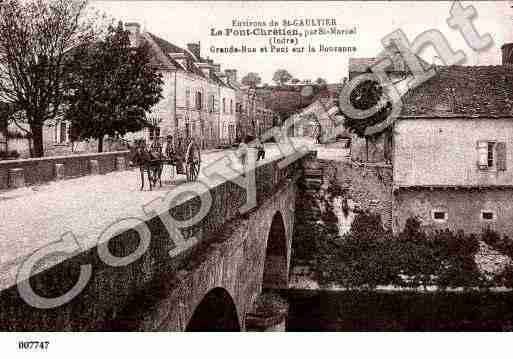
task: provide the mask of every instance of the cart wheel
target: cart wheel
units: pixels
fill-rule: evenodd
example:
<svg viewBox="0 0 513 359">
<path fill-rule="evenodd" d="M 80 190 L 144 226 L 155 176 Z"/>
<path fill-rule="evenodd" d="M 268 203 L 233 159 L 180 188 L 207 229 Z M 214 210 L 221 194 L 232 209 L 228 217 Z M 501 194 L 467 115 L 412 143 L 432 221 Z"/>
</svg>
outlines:
<svg viewBox="0 0 513 359">
<path fill-rule="evenodd" d="M 187 181 L 195 181 L 199 174 L 201 163 L 201 153 L 199 148 L 195 142 L 191 141 L 188 146 L 186 154 L 186 162 L 185 164 Z"/>
</svg>

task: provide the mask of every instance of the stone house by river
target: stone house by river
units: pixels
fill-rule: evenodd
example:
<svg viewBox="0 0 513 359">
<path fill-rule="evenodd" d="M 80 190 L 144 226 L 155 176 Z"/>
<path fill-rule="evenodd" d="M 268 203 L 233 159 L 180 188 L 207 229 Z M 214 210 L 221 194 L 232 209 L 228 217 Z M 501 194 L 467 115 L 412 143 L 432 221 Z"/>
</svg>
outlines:
<svg viewBox="0 0 513 359">
<path fill-rule="evenodd" d="M 436 74 L 431 78 L 417 87 L 406 92 L 402 98 L 401 113 L 381 139 L 381 146 L 375 147 L 372 160 L 378 163 L 387 157 L 393 168 L 393 181 L 390 200 L 392 204 L 392 228 L 395 233 L 403 229 L 407 218 L 417 217 L 428 231 L 446 228 L 479 234 L 487 227 L 513 238 L 513 56 L 508 56 L 513 48 L 513 44 L 503 45 L 503 66 L 435 66 Z M 355 70 L 362 61 L 353 61 L 350 65 L 351 76 L 358 76 Z"/>
<path fill-rule="evenodd" d="M 502 66 L 438 66 L 436 75 L 404 96 L 401 114 L 393 125 L 393 228 L 397 231 L 403 227 L 408 216 L 417 216 L 426 228 L 435 229 L 448 228 L 473 233 L 480 233 L 486 226 L 513 237 L 513 65 L 506 64 Z"/>
</svg>

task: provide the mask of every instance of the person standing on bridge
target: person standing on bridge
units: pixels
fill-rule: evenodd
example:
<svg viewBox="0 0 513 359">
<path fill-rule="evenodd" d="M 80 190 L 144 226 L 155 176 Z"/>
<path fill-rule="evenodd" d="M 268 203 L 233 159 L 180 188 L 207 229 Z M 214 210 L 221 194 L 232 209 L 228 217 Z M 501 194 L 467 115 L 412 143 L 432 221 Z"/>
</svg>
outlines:
<svg viewBox="0 0 513 359">
<path fill-rule="evenodd" d="M 265 150 L 264 146 L 260 140 L 261 139 L 257 137 L 255 141 L 255 147 L 257 150 L 257 159 L 255 160 L 259 161 L 261 159 L 265 159 Z"/>
<path fill-rule="evenodd" d="M 166 159 L 174 162 L 175 158 L 176 150 L 174 145 L 173 136 L 169 134 L 170 135 L 167 135 L 165 144 L 163 146 L 163 153 Z"/>
<path fill-rule="evenodd" d="M 246 164 L 248 154 L 249 144 L 251 143 L 252 139 L 251 135 L 246 135 L 239 145 L 238 151 L 238 155 L 240 159 L 241 163 L 243 167 L 244 168 Z"/>
</svg>

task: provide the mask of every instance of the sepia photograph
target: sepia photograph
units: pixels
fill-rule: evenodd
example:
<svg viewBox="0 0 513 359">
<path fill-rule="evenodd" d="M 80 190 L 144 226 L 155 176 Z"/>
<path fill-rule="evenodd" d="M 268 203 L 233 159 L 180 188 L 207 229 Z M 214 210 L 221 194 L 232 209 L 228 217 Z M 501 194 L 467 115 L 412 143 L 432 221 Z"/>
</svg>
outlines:
<svg viewBox="0 0 513 359">
<path fill-rule="evenodd" d="M 181 347 L 180 354 L 196 357 L 211 355 L 274 357 L 295 349 L 293 357 L 331 356 L 345 346 L 345 355 L 371 357 L 398 350 L 394 357 L 462 355 L 447 348 L 470 351 L 467 355 L 507 355 L 506 349 L 484 342 L 475 350 L 482 339 L 510 341 L 513 330 L 513 1 L 189 1 L 1 0 L 0 5 L 0 352 L 14 358 L 31 351 L 61 357 L 117 353 L 125 358 L 150 354 L 147 348 Z M 428 333 L 438 336 L 424 352 Z M 213 332 L 254 332 L 227 336 Z M 179 336 L 176 332 L 203 332 Z"/>
</svg>

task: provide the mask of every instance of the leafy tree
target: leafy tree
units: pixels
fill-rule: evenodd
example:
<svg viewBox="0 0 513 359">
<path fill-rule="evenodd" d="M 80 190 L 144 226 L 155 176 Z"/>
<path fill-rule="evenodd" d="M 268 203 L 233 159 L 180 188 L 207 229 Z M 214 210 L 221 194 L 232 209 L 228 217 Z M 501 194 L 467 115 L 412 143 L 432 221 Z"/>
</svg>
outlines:
<svg viewBox="0 0 513 359">
<path fill-rule="evenodd" d="M 19 115 L 11 118 L 16 120 L 19 127 L 24 129 L 32 140 L 33 149 L 31 155 L 37 157 L 43 156 L 43 127 L 47 121 L 56 117 L 61 113 L 63 101 L 62 81 L 65 76 L 64 57 L 67 50 L 76 46 L 88 42 L 99 33 L 95 27 L 96 18 L 87 15 L 87 0 L 6 0 L 0 7 L 0 38 L 0 101 L 11 104 Z M 29 126 L 20 126 L 19 122 Z"/>
<path fill-rule="evenodd" d="M 392 108 L 392 103 L 387 98 L 383 88 L 377 81 L 371 80 L 364 80 L 356 86 L 350 94 L 350 102 L 355 109 L 362 110 L 367 110 L 380 103 L 381 105 L 380 109 L 372 115 L 366 118 L 362 119 L 353 118 L 347 114 L 344 114 L 346 118 L 345 125 L 359 136 L 364 138 L 366 128 L 374 125 L 386 120 Z"/>
<path fill-rule="evenodd" d="M 327 81 L 324 79 L 319 77 L 319 78 L 316 79 L 315 83 L 321 87 L 322 88 L 327 86 Z"/>
<path fill-rule="evenodd" d="M 241 83 L 244 85 L 249 86 L 252 88 L 254 88 L 261 83 L 261 79 L 259 75 L 258 74 L 254 72 L 251 72 L 242 78 Z"/>
<path fill-rule="evenodd" d="M 110 26 L 105 39 L 89 46 L 79 47 L 72 52 L 68 62 L 70 75 L 66 84 L 69 90 L 69 106 L 66 116 L 72 123 L 73 132 L 80 138 L 93 138 L 98 140 L 98 152 L 103 152 L 103 136 L 122 136 L 128 132 L 137 131 L 148 125 L 146 114 L 162 97 L 161 92 L 163 83 L 160 75 L 150 64 L 150 57 L 149 48 L 144 42 L 135 47 L 131 47 L 128 31 L 124 30 L 121 21 L 116 27 Z"/>
<path fill-rule="evenodd" d="M 292 79 L 292 76 L 287 70 L 283 69 L 278 69 L 274 74 L 272 79 L 277 85 L 282 86 L 288 82 Z"/>
</svg>

